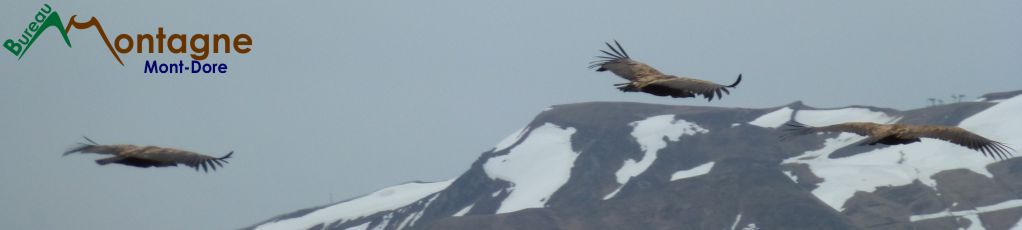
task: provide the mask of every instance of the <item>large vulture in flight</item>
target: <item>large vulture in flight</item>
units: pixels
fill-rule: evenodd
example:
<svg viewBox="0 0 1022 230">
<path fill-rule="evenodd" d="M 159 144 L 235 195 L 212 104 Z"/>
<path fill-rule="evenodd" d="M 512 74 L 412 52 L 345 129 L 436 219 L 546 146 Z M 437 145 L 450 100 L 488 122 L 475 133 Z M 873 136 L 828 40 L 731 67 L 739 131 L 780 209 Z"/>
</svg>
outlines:
<svg viewBox="0 0 1022 230">
<path fill-rule="evenodd" d="M 601 60 L 592 61 L 589 68 L 596 68 L 597 72 L 610 71 L 616 75 L 630 81 L 626 83 L 614 84 L 623 92 L 644 92 L 659 96 L 668 96 L 676 98 L 686 98 L 701 95 L 709 101 L 715 97 L 719 99 L 725 94 L 729 94 L 728 88 L 735 88 L 741 81 L 741 73 L 732 85 L 722 85 L 704 80 L 666 75 L 652 67 L 641 62 L 631 59 L 619 43 L 615 41 L 616 48 L 609 43 L 605 43 L 611 51 L 599 50 L 608 56 L 595 56 Z"/>
<path fill-rule="evenodd" d="M 785 126 L 786 133 L 781 139 L 796 135 L 803 135 L 820 132 L 849 132 L 868 137 L 860 144 L 865 145 L 883 144 L 888 145 L 907 144 L 917 142 L 922 138 L 932 138 L 950 142 L 982 153 L 987 156 L 1002 160 L 1010 157 L 1015 150 L 1000 142 L 991 140 L 961 128 L 953 126 L 927 125 L 887 124 L 880 124 L 868 122 L 851 122 L 819 127 L 810 126 L 794 121 L 789 121 Z"/>
<path fill-rule="evenodd" d="M 90 143 L 82 143 L 64 153 L 64 156 L 77 152 L 84 153 L 92 153 L 109 155 L 113 156 L 96 160 L 96 164 L 103 165 L 114 163 L 144 168 L 153 167 L 161 167 L 176 166 L 181 163 L 198 171 L 200 166 L 204 172 L 208 172 L 209 169 L 216 170 L 217 166 L 223 167 L 223 166 L 234 152 L 232 151 L 224 156 L 218 158 L 187 151 L 170 148 L 165 148 L 153 146 L 147 146 L 141 147 L 134 145 L 100 145 L 86 137 L 84 138 Z"/>
</svg>

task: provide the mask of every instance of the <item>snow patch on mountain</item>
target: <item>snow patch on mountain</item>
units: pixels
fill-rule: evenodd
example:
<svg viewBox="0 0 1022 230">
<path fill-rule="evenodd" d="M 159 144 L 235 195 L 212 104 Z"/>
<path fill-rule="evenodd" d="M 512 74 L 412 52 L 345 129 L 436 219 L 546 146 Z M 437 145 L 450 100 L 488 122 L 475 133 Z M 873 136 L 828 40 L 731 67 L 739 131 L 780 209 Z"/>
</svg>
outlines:
<svg viewBox="0 0 1022 230">
<path fill-rule="evenodd" d="M 887 146 L 876 150 L 836 159 L 831 159 L 826 156 L 842 147 L 858 142 L 865 137 L 849 133 L 841 133 L 836 137 L 825 140 L 824 147 L 818 150 L 808 151 L 800 156 L 787 159 L 783 163 L 807 163 L 814 174 L 824 179 L 812 193 L 830 206 L 838 210 L 843 210 L 844 203 L 857 191 L 873 192 L 877 187 L 906 185 L 918 180 L 927 186 L 935 187 L 937 182 L 930 177 L 939 172 L 954 169 L 967 169 L 992 178 L 992 174 L 984 166 L 997 161 L 978 152 L 944 141 L 923 138 L 921 142 L 904 145 Z M 1018 111 L 1022 111 L 1022 97 L 1016 97 L 1005 101 L 963 120 L 958 126 L 985 137 L 1007 143 L 1022 143 L 1022 136 L 1012 131 L 1022 129 L 1022 119 L 1017 119 Z M 861 112 L 856 116 L 815 111 L 815 115 L 807 115 L 799 120 L 811 125 L 824 125 L 850 121 L 863 121 L 882 122 L 895 120 L 887 116 Z M 797 116 L 804 115 L 806 111 L 800 111 Z"/>
<path fill-rule="evenodd" d="M 455 217 L 459 216 L 463 216 L 469 212 L 474 206 L 474 203 L 473 203 L 460 210 L 451 216 L 455 216 Z"/>
<path fill-rule="evenodd" d="M 398 227 L 398 229 L 403 229 L 407 226 L 408 227 L 414 226 L 414 225 L 419 219 L 423 214 L 425 211 L 429 206 L 438 196 L 434 194 L 422 207 L 421 209 L 410 215 L 406 218 L 404 220 Z"/>
<path fill-rule="evenodd" d="M 681 170 L 673 173 L 670 180 L 673 181 L 703 175 L 709 173 L 713 167 L 715 162 L 711 161 L 687 170 Z"/>
<path fill-rule="evenodd" d="M 389 224 L 392 219 L 394 215 L 394 211 L 389 213 L 383 216 L 382 221 L 371 229 L 369 230 L 383 230 Z M 371 221 L 367 221 L 366 223 L 372 223 Z M 362 224 L 367 227 L 369 226 L 364 224 Z"/>
<path fill-rule="evenodd" d="M 778 128 L 791 119 L 791 114 L 795 111 L 787 106 L 783 108 L 779 109 L 761 116 L 754 120 L 748 123 L 748 124 L 766 128 Z"/>
<path fill-rule="evenodd" d="M 369 225 L 371 224 L 371 222 L 367 222 L 360 225 L 352 227 L 347 228 L 344 230 L 367 230 Z"/>
<path fill-rule="evenodd" d="M 650 117 L 643 120 L 630 123 L 629 125 L 634 127 L 631 134 L 640 146 L 645 155 L 638 161 L 631 159 L 626 160 L 620 169 L 615 173 L 617 181 L 620 185 L 617 189 L 604 197 L 604 200 L 612 198 L 631 178 L 640 174 L 649 168 L 650 165 L 656 160 L 658 151 L 667 146 L 667 141 L 678 141 L 681 136 L 686 135 L 693 135 L 710 132 L 694 123 L 679 119 L 675 119 L 675 115 L 670 114 Z"/>
<path fill-rule="evenodd" d="M 795 120 L 801 123 L 813 126 L 823 126 L 846 122 L 864 122 L 887 123 L 894 123 L 899 117 L 889 115 L 883 112 L 875 111 L 865 108 L 859 108 L 851 107 L 849 108 L 817 110 L 797 110 L 795 116 Z"/>
<path fill-rule="evenodd" d="M 526 126 L 526 128 L 522 128 L 513 133 L 506 137 L 497 144 L 494 148 L 493 152 L 495 152 L 503 150 L 509 147 L 515 143 L 528 131 Z"/>
<path fill-rule="evenodd" d="M 739 213 L 736 217 L 730 229 L 733 230 L 738 230 L 736 229 L 741 220 L 742 214 L 743 213 Z"/>
<path fill-rule="evenodd" d="M 766 128 L 779 128 L 792 118 L 792 114 L 795 113 L 795 120 L 808 125 L 817 126 L 829 125 L 844 122 L 861 121 L 865 121 L 881 123 L 890 123 L 899 118 L 879 111 L 875 111 L 865 108 L 857 108 L 853 107 L 838 109 L 808 110 L 795 110 L 788 107 L 784 107 L 761 116 L 748 123 L 748 124 Z"/>
<path fill-rule="evenodd" d="M 578 154 L 572 150 L 571 137 L 576 131 L 575 127 L 562 128 L 549 122 L 528 132 L 529 136 L 507 154 L 488 159 L 482 168 L 491 179 L 503 180 L 511 183 L 512 187 L 508 188 L 510 193 L 501 204 L 496 213 L 507 213 L 529 208 L 543 207 L 550 196 L 568 181 L 570 177 L 570 171 Z"/>
<path fill-rule="evenodd" d="M 374 214 L 379 212 L 397 209 L 408 205 L 448 187 L 455 180 L 451 179 L 446 181 L 426 183 L 413 182 L 389 187 L 370 194 L 314 211 L 303 216 L 264 224 L 256 227 L 255 229 L 263 230 L 276 229 L 306 229 L 319 224 L 326 224 L 343 220 L 350 220 Z"/>
<path fill-rule="evenodd" d="M 783 173 L 787 176 L 794 182 L 798 183 L 798 176 L 793 173 L 794 172 L 788 171 L 782 171 L 782 173 Z"/>
</svg>

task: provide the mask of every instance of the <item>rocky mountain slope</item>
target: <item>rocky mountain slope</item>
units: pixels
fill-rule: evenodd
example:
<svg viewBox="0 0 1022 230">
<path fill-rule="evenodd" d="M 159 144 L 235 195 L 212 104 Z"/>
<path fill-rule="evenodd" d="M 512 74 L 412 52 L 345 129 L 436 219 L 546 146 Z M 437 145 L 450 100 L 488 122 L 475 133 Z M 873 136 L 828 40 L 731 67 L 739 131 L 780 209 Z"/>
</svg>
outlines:
<svg viewBox="0 0 1022 230">
<path fill-rule="evenodd" d="M 1022 102 L 1021 91 L 987 94 L 978 101 L 948 104 L 906 111 L 860 106 L 831 109 L 812 108 L 798 102 L 774 108 L 756 109 L 680 106 L 614 102 L 595 102 L 553 106 L 539 114 L 531 123 L 482 154 L 467 172 L 456 178 L 443 182 L 401 184 L 350 200 L 282 215 L 248 228 L 252 229 L 960 229 L 1017 229 L 1022 213 L 1022 160 L 1015 158 L 999 162 L 971 150 L 934 139 L 900 146 L 859 146 L 854 143 L 864 138 L 850 133 L 809 135 L 779 142 L 779 127 L 791 118 L 812 126 L 851 121 L 892 123 L 957 125 L 1018 148 L 1022 146 Z"/>
</svg>

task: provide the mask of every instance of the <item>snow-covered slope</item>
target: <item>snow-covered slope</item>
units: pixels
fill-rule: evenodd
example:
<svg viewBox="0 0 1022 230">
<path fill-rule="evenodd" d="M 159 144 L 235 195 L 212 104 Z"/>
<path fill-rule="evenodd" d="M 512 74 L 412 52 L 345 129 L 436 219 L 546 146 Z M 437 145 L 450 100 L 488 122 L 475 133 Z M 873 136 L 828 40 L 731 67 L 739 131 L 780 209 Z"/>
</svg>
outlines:
<svg viewBox="0 0 1022 230">
<path fill-rule="evenodd" d="M 570 139 L 575 130 L 571 128 L 560 128 L 552 124 L 545 124 L 532 131 L 530 137 L 519 144 L 506 155 L 497 156 L 487 160 L 483 167 L 490 179 L 507 181 L 512 185 L 501 192 L 509 194 L 501 204 L 496 213 L 503 213 L 512 212 L 528 208 L 543 208 L 550 196 L 569 180 L 571 168 L 578 154 L 572 151 Z"/>
<path fill-rule="evenodd" d="M 309 213 L 299 218 L 293 218 L 276 221 L 257 226 L 256 229 L 264 230 L 281 229 L 307 229 L 319 225 L 325 225 L 334 222 L 352 220 L 380 212 L 393 210 L 403 207 L 433 194 L 447 187 L 453 180 L 425 183 L 413 182 L 389 187 L 367 195 L 342 202 Z"/>
<path fill-rule="evenodd" d="M 629 124 L 634 128 L 631 134 L 639 144 L 644 154 L 639 162 L 632 159 L 625 160 L 624 164 L 615 174 L 618 182 L 623 187 L 632 178 L 644 172 L 657 159 L 657 152 L 666 146 L 668 141 L 677 141 L 682 135 L 693 135 L 701 133 L 706 133 L 709 131 L 693 123 L 675 119 L 675 115 L 661 115 L 648 118 L 644 120 L 631 123 Z M 604 197 L 605 200 L 612 198 L 622 187 L 618 187 L 615 191 Z"/>
<path fill-rule="evenodd" d="M 941 124 L 956 125 L 1013 146 L 1022 146 L 1022 97 L 1002 92 L 990 97 L 997 101 L 968 102 L 904 111 L 858 106 L 822 110 L 797 103 L 768 109 L 741 109 L 620 103 L 585 103 L 554 106 L 541 112 L 532 123 L 510 135 L 480 157 L 465 174 L 445 182 L 400 184 L 362 197 L 324 207 L 291 213 L 257 225 L 254 229 L 526 229 L 549 228 L 572 229 L 672 229 L 679 228 L 728 229 L 756 228 L 769 229 L 1008 229 L 1018 224 L 1022 211 L 1022 161 L 1015 158 L 999 162 L 962 147 L 935 140 L 896 146 L 856 146 L 863 137 L 848 133 L 803 136 L 784 142 L 778 141 L 779 129 L 790 118 L 813 126 L 852 121 Z"/>
</svg>

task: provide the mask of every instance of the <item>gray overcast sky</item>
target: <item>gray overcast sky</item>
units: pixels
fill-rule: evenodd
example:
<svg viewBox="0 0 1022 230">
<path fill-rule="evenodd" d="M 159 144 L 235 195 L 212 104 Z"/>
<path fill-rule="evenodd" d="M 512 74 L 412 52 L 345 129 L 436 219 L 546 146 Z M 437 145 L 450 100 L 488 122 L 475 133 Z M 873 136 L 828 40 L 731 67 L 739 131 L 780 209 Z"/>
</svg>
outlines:
<svg viewBox="0 0 1022 230">
<path fill-rule="evenodd" d="M 627 101 L 681 105 L 709 105 L 731 107 L 772 107 L 800 100 L 819 108 L 859 104 L 908 109 L 926 106 L 928 97 L 948 98 L 953 92 L 975 97 L 983 93 L 1022 89 L 1022 1 L 373 1 L 273 2 L 185 1 L 50 1 L 65 22 L 73 14 L 98 17 L 109 36 L 155 32 L 161 25 L 167 33 L 249 33 L 255 41 L 250 54 L 213 55 L 205 61 L 229 64 L 229 74 L 203 78 L 186 75 L 155 76 L 141 73 L 145 60 L 191 60 L 187 56 L 170 54 L 125 54 L 123 68 L 115 62 L 93 30 L 71 31 L 71 49 L 54 32 L 46 32 L 21 61 L 4 50 L 0 57 L 0 126 L 0 229 L 226 229 L 246 226 L 278 214 L 319 205 L 363 194 L 394 184 L 414 180 L 436 181 L 454 177 L 465 171 L 473 160 L 549 105 L 591 101 Z M 659 98 L 643 94 L 622 94 L 611 86 L 623 80 L 585 68 L 607 41 L 619 39 L 633 57 L 669 73 L 728 83 L 740 72 L 746 76 L 741 85 L 721 101 Z M 234 149 L 235 157 L 225 169 L 207 175 L 184 168 L 139 169 L 117 165 L 101 167 L 92 162 L 98 155 L 59 156 L 84 134 L 101 143 L 152 144 L 220 155 Z M 13 1 L 0 6 L 0 39 L 16 38 L 43 2 Z"/>
</svg>

